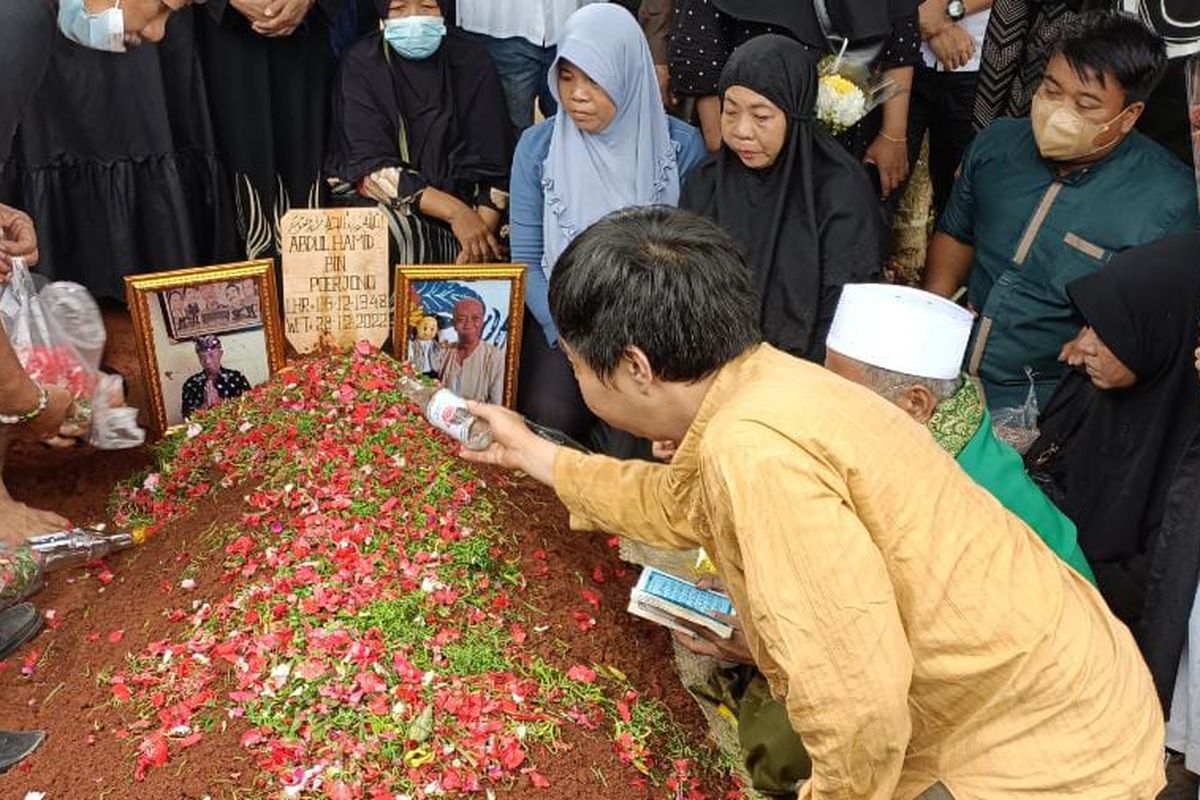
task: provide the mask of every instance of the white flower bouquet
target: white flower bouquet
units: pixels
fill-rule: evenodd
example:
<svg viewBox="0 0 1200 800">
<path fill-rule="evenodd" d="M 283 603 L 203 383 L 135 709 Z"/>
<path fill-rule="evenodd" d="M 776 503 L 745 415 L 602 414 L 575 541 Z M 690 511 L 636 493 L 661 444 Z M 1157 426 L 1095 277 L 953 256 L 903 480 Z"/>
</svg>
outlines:
<svg viewBox="0 0 1200 800">
<path fill-rule="evenodd" d="M 836 56 L 826 56 L 818 66 L 818 93 L 816 105 L 817 118 L 835 137 L 856 124 L 876 107 L 900 93 L 901 87 L 880 73 L 872 73 L 865 65 L 856 63 L 846 57 L 846 47 L 843 43 L 842 51 Z"/>
</svg>

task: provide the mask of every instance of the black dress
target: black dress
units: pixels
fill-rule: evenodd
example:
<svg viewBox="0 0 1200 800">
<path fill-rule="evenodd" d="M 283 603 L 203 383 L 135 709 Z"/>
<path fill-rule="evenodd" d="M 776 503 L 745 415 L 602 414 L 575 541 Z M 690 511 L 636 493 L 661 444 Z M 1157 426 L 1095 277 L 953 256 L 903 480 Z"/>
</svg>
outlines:
<svg viewBox="0 0 1200 800">
<path fill-rule="evenodd" d="M 39 271 L 51 279 L 78 281 L 98 296 L 124 299 L 124 275 L 233 260 L 236 254 L 232 210 L 227 183 L 217 161 L 195 46 L 192 15 L 178 14 L 171 19 L 164 41 L 118 54 L 89 50 L 56 33 L 47 40 L 49 59 L 40 85 L 24 109 L 11 157 L 5 165 L 4 201 L 30 212 L 38 228 L 41 255 Z"/>
<path fill-rule="evenodd" d="M 334 48 L 335 35 L 346 18 L 354 19 L 357 5 L 347 0 L 318 0 L 305 20 L 290 37 L 262 37 L 253 31 L 249 22 L 225 0 L 209 0 L 194 10 L 198 28 L 197 37 L 219 154 L 232 175 L 241 249 L 245 258 L 270 257 L 278 252 L 278 220 L 291 208 L 320 207 L 325 199 L 325 184 L 321 174 L 329 117 L 329 94 L 337 64 Z"/>
<path fill-rule="evenodd" d="M 1136 638 L 1151 671 L 1164 711 L 1170 710 L 1180 660 L 1188 635 L 1189 620 L 1200 579 L 1200 428 L 1198 428 L 1180 461 L 1165 499 L 1163 519 L 1148 575 L 1148 588 L 1142 615 L 1135 632 Z"/>
<path fill-rule="evenodd" d="M 41 82 L 48 62 L 52 40 L 56 35 L 53 8 L 43 0 L 9 0 L 0 5 L 0 166 L 8 160 L 21 111 L 30 96 Z"/>
<path fill-rule="evenodd" d="M 1163 578 L 1151 576 L 1168 516 L 1166 498 L 1181 459 L 1200 423 L 1200 385 L 1193 358 L 1200 315 L 1200 272 L 1195 261 L 1200 250 L 1200 234 L 1189 234 L 1126 250 L 1101 271 L 1068 284 L 1067 291 L 1088 325 L 1139 380 L 1131 388 L 1100 390 L 1080 370 L 1064 376 L 1039 420 L 1040 436 L 1026 455 L 1026 463 L 1057 505 L 1077 524 L 1080 545 L 1096 576 L 1098 588 L 1115 614 L 1133 628 L 1142 616 L 1147 594 Z M 1167 560 L 1177 568 L 1198 555 L 1182 537 L 1183 547 L 1168 546 Z"/>
<path fill-rule="evenodd" d="M 671 89 L 678 95 L 698 97 L 716 95 L 720 74 L 734 49 L 754 37 L 770 33 L 791 35 L 783 26 L 739 20 L 721 11 L 709 0 L 677 0 L 669 53 Z"/>
<path fill-rule="evenodd" d="M 369 205 L 375 203 L 356 193 L 362 180 L 381 168 L 397 169 L 398 196 L 389 204 L 379 204 L 388 217 L 394 263 L 452 263 L 461 249 L 447 224 L 419 213 L 420 194 L 429 186 L 454 196 L 472 208 L 489 207 L 502 214 L 507 209 L 508 189 L 514 143 L 501 83 L 494 63 L 483 46 L 452 28 L 433 56 L 412 62 L 392 51 L 379 32 L 368 34 L 348 49 L 335 82 L 326 170 L 335 188 L 336 204 Z"/>
</svg>

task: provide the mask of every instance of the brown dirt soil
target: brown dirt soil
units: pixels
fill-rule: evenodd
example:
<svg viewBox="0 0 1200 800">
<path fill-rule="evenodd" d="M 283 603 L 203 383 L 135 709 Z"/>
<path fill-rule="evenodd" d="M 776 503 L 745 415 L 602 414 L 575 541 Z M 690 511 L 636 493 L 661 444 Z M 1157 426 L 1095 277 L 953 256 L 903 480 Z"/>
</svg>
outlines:
<svg viewBox="0 0 1200 800">
<path fill-rule="evenodd" d="M 521 532 L 522 569 L 531 586 L 525 599 L 545 614 L 543 624 L 550 625 L 555 636 L 542 638 L 541 654 L 559 666 L 600 664 L 616 668 L 627 676 L 642 696 L 663 702 L 678 725 L 695 732 L 694 743 L 702 746 L 707 724 L 698 706 L 681 684 L 677 674 L 669 635 L 665 629 L 628 614 L 625 609 L 639 570 L 619 560 L 616 549 L 603 534 L 569 532 L 566 512 L 550 490 L 531 484 L 508 510 L 513 528 Z M 542 773 L 551 780 L 554 798 L 661 798 L 667 796 L 663 788 L 634 788 L 630 781 L 638 776 L 629 766 L 620 764 L 603 729 L 592 734 L 564 728 L 566 743 L 574 748 L 573 756 L 540 761 Z M 596 620 L 596 625 L 585 633 L 572 615 L 584 611 Z M 600 597 L 599 610 L 584 600 L 580 590 L 588 589 Z M 527 796 L 527 790 L 510 793 L 513 798 Z M 712 786 L 708 796 L 722 796 Z"/>
<path fill-rule="evenodd" d="M 224 517 L 230 506 L 241 505 L 239 496 L 226 491 L 208 498 L 168 536 L 156 537 L 141 547 L 108 560 L 115 578 L 105 586 L 92 570 L 69 570 L 51 574 L 43 591 L 33 599 L 42 611 L 54 610 L 54 624 L 8 660 L 0 676 L 0 729 L 46 729 L 51 736 L 36 754 L 0 780 L 0 797 L 20 798 L 28 790 L 45 791 L 47 798 L 199 798 L 207 794 L 230 797 L 241 778 L 247 787 L 255 770 L 241 752 L 236 731 L 206 737 L 177 762 L 151 773 L 144 783 L 133 782 L 135 743 L 118 735 L 134 716 L 110 703 L 111 689 L 104 677 L 124 664 L 127 654 L 140 652 L 148 642 L 171 636 L 173 625 L 164 618 L 164 611 L 218 598 L 225 590 L 215 581 L 221 570 L 220 564 L 201 565 L 195 591 L 188 593 L 179 588 L 180 574 L 191 559 L 191 548 L 207 548 L 202 540 L 212 520 Z M 21 675 L 21 667 L 34 651 L 41 651 L 35 671 L 29 678 Z M 121 640 L 113 643 L 114 631 L 124 631 Z M 102 495 L 104 486 L 94 486 L 93 490 Z"/>
<path fill-rule="evenodd" d="M 242 493 L 231 490 L 214 494 L 170 532 L 108 561 L 115 578 L 106 585 L 84 569 L 53 573 L 34 602 L 44 611 L 54 610 L 53 625 L 0 665 L 0 729 L 45 729 L 51 736 L 35 755 L 0 779 L 0 800 L 24 798 L 27 791 L 45 792 L 47 800 L 149 800 L 256 797 L 265 794 L 254 784 L 256 769 L 240 747 L 237 725 L 208 733 L 201 742 L 139 782 L 133 780 L 136 741 L 120 736 L 132 713 L 110 703 L 111 691 L 104 677 L 123 666 L 127 656 L 174 632 L 163 612 L 222 595 L 220 558 L 208 558 L 217 544 L 208 535 L 214 520 L 236 519 Z M 564 669 L 575 663 L 612 665 L 626 674 L 641 696 L 661 700 L 699 748 L 705 741 L 704 719 L 676 676 L 669 637 L 663 629 L 630 616 L 623 610 L 637 571 L 622 563 L 603 535 L 568 533 L 565 513 L 550 491 L 523 482 L 507 488 L 506 526 L 514 532 L 529 584 L 525 598 L 551 627 L 541 654 Z M 9 457 L 3 478 L 16 498 L 61 512 L 79 522 L 102 520 L 112 485 L 149 466 L 150 455 L 143 449 L 108 454 L 89 450 L 51 451 L 38 447 L 16 447 Z M 537 764 L 552 786 L 535 794 L 546 800 L 624 800 L 672 797 L 666 788 L 630 785 L 639 775 L 616 757 L 607 720 L 598 730 L 589 732 L 564 723 L 560 746 L 556 753 L 534 753 Z M 108 310 L 111 345 L 105 359 L 129 377 L 131 398 L 139 398 L 141 389 L 126 315 Z M 571 614 L 587 610 L 598 624 L 584 633 Z M 497 793 L 503 798 L 529 797 L 528 784 Z M 579 592 L 586 587 L 600 597 L 600 609 L 591 607 Z M 198 587 L 187 593 L 178 585 L 186 568 Z M 21 675 L 24 662 L 38 658 L 32 676 Z M 709 785 L 708 797 L 721 797 L 726 787 Z M 594 580 L 596 567 L 605 581 Z"/>
</svg>

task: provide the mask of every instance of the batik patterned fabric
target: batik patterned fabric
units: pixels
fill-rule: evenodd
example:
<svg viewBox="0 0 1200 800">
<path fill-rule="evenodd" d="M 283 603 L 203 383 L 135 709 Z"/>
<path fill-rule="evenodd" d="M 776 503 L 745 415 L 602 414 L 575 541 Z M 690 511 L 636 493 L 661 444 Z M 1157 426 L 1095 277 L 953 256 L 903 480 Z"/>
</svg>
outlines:
<svg viewBox="0 0 1200 800">
<path fill-rule="evenodd" d="M 4 544 L 0 549 L 0 609 L 6 608 L 20 601 L 29 595 L 41 579 L 41 566 L 32 550 L 27 545 L 14 548 Z"/>
<path fill-rule="evenodd" d="M 207 407 L 206 400 L 207 374 L 203 371 L 189 377 L 183 386 L 181 398 L 182 414 L 186 417 L 198 410 Z M 251 389 L 250 384 L 242 373 L 236 370 L 222 368 L 213 381 L 217 398 L 221 400 L 235 398 Z"/>
<path fill-rule="evenodd" d="M 975 383 L 970 380 L 965 380 L 956 393 L 939 404 L 928 422 L 927 427 L 938 444 L 951 455 L 957 457 L 975 435 L 984 418 L 984 404 L 982 394 Z"/>
</svg>

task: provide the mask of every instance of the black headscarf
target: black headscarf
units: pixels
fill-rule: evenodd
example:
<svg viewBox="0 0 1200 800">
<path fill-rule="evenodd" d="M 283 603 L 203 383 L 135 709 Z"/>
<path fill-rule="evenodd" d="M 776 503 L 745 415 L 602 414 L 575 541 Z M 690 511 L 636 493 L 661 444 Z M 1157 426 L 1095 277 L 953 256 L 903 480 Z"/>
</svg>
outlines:
<svg viewBox="0 0 1200 800">
<path fill-rule="evenodd" d="M 741 243 L 763 299 L 762 324 L 767 340 L 783 350 L 815 360 L 823 359 L 823 342 L 842 284 L 876 278 L 881 269 L 882 211 L 862 166 L 813 119 L 817 90 L 816 64 L 819 54 L 782 35 L 763 35 L 735 50 L 722 72 L 719 87 L 722 95 L 731 86 L 742 86 L 766 97 L 788 116 L 788 135 L 776 163 L 762 170 L 748 169 L 726 144 L 703 165 L 686 185 L 681 205 L 715 220 Z"/>
<path fill-rule="evenodd" d="M 1068 292 L 1082 316 L 1118 359 L 1137 375 L 1137 384 L 1125 390 L 1099 390 L 1080 371 L 1063 378 L 1041 419 L 1042 433 L 1026 458 L 1048 465 L 1059 491 L 1062 510 L 1077 523 L 1080 544 L 1112 609 L 1127 622 L 1136 621 L 1141 612 L 1150 550 L 1162 522 L 1166 493 L 1183 451 L 1200 421 L 1200 385 L 1192 358 L 1200 315 L 1200 236 L 1192 234 L 1125 251 L 1101 271 L 1068 284 Z"/>
<path fill-rule="evenodd" d="M 800 41 L 823 50 L 827 47 L 826 38 L 813 0 L 713 0 L 715 6 L 723 12 L 737 19 L 773 25 L 791 31 Z M 824 0 L 834 34 L 855 42 L 862 42 L 889 37 L 892 31 L 893 21 L 911 15 L 917 8 L 918 0 Z"/>
<path fill-rule="evenodd" d="M 438 5 L 448 27 L 456 24 L 456 0 L 437 0 Z M 391 0 L 374 0 L 374 4 L 380 18 L 387 18 L 389 12 Z"/>
<path fill-rule="evenodd" d="M 1142 20 L 1165 40 L 1172 56 L 1171 48 L 1178 48 L 1183 53 L 1191 52 L 1200 38 L 1200 4 L 1194 2 L 1185 2 L 1173 3 L 1169 11 L 1165 2 L 1151 2 L 1140 0 L 1137 4 L 1137 13 Z"/>
<path fill-rule="evenodd" d="M 486 49 L 452 26 L 437 51 L 424 60 L 407 60 L 395 53 L 378 31 L 362 39 L 347 52 L 333 96 L 334 125 L 326 171 L 352 184 L 380 169 L 403 162 L 418 172 L 430 186 L 461 196 L 463 186 L 507 178 L 514 146 L 512 127 L 499 121 L 509 119 L 496 68 Z M 451 0 L 438 0 L 448 22 L 453 9 Z M 382 17 L 388 13 L 388 0 L 375 0 Z M 408 152 L 400 151 L 402 138 Z"/>
</svg>

